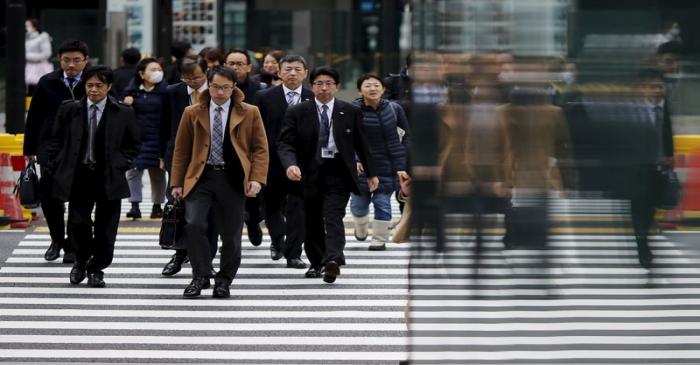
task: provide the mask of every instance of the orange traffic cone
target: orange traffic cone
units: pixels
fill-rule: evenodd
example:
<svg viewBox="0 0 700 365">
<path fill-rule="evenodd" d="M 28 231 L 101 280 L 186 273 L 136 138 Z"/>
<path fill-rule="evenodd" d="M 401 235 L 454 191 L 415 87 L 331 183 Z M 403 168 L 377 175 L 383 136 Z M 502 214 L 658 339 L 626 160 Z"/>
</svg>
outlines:
<svg viewBox="0 0 700 365">
<path fill-rule="evenodd" d="M 2 196 L 2 203 L 5 216 L 6 214 L 10 219 L 12 228 L 27 228 L 30 224 L 30 220 L 25 219 L 19 200 L 14 193 L 15 180 L 10 155 L 6 153 L 2 153 L 0 156 L 0 192 Z"/>
</svg>

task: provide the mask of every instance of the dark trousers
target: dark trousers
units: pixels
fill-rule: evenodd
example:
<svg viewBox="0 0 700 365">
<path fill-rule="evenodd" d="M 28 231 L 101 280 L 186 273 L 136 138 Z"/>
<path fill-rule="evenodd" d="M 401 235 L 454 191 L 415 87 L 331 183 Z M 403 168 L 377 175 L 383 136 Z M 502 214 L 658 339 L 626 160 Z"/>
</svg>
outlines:
<svg viewBox="0 0 700 365">
<path fill-rule="evenodd" d="M 286 201 L 286 231 L 284 255 L 286 259 L 301 258 L 302 248 L 305 238 L 306 230 L 304 200 L 300 193 L 294 193 L 290 192 L 287 196 Z"/>
<path fill-rule="evenodd" d="M 218 247 L 218 234 L 213 214 L 213 210 L 210 210 L 208 217 L 208 225 L 206 233 L 210 246 L 211 257 L 212 261 L 216 255 Z M 170 171 L 168 166 L 168 179 L 166 193 L 166 197 L 169 203 L 175 199 L 171 196 L 170 180 Z M 183 257 L 187 255 L 187 249 L 177 249 L 176 254 Z"/>
<path fill-rule="evenodd" d="M 79 164 L 77 167 L 70 201 L 69 224 L 76 253 L 76 262 L 85 265 L 88 273 L 98 273 L 108 267 L 112 262 L 121 209 L 121 200 L 107 200 L 104 191 L 104 168 L 89 169 L 87 166 Z M 93 224 L 91 216 L 94 207 L 95 211 L 95 219 Z"/>
<path fill-rule="evenodd" d="M 300 258 L 302 251 L 302 245 L 304 241 L 304 223 L 303 200 L 300 194 L 294 194 L 292 183 L 284 177 L 268 179 L 268 183 L 263 191 L 262 199 L 264 210 L 265 223 L 272 241 L 272 245 L 280 246 L 284 244 L 283 251 L 286 259 Z"/>
<path fill-rule="evenodd" d="M 281 244 L 285 235 L 285 219 L 283 214 L 285 206 L 287 191 L 284 180 L 276 179 L 269 179 L 263 191 L 262 197 L 263 213 L 265 220 L 265 224 L 268 229 L 269 235 L 273 244 Z M 248 201 L 252 200 L 249 197 Z"/>
<path fill-rule="evenodd" d="M 343 220 L 350 194 L 350 190 L 347 184 L 352 179 L 340 157 L 327 161 L 319 167 L 316 185 L 316 193 L 305 198 L 304 202 L 306 222 L 306 231 L 305 252 L 312 266 L 318 269 L 330 261 L 334 261 L 341 265 L 345 264 L 344 250 L 345 242 L 345 233 Z"/>
<path fill-rule="evenodd" d="M 213 215 L 222 239 L 222 244 L 220 260 L 220 269 L 216 277 L 217 282 L 224 282 L 229 284 L 234 279 L 241 262 L 241 237 L 244 214 L 245 198 L 242 192 L 236 190 L 230 182 L 224 170 L 214 170 L 207 167 L 195 186 L 185 199 L 186 212 L 185 239 L 194 277 L 209 277 L 212 267 L 211 259 L 212 255 L 209 240 L 204 233 L 207 232 L 209 211 L 213 209 Z"/>
<path fill-rule="evenodd" d="M 66 243 L 65 235 L 66 233 L 66 227 L 64 218 L 65 204 L 61 201 L 53 198 L 52 190 L 53 182 L 53 177 L 47 170 L 42 168 L 40 182 L 41 207 L 47 223 L 52 241 L 61 243 L 64 250 L 68 252 L 72 251 L 71 243 Z"/>
<path fill-rule="evenodd" d="M 649 252 L 648 241 L 648 233 L 654 221 L 654 217 L 656 210 L 656 206 L 662 191 L 662 184 L 663 178 L 660 171 L 654 166 L 646 166 L 642 170 L 634 188 L 630 204 L 632 223 L 636 240 L 638 253 L 643 254 Z"/>
</svg>

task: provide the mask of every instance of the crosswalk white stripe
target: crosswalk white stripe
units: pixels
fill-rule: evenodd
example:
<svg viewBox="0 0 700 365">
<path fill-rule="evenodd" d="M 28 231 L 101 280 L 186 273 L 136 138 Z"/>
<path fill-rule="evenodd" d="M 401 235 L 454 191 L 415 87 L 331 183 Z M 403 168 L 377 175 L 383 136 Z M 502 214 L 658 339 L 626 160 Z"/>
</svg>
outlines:
<svg viewBox="0 0 700 365">
<path fill-rule="evenodd" d="M 535 360 L 561 360 L 568 363 L 575 360 L 594 359 L 638 359 L 640 363 L 652 363 L 648 360 L 655 359 L 693 359 L 700 358 L 700 350 L 666 351 L 651 350 L 647 351 L 635 349 L 636 350 L 567 350 L 559 351 L 555 350 L 545 351 L 460 351 L 426 352 L 415 351 L 411 353 L 410 358 L 415 361 L 427 361 L 436 360 L 445 361 L 470 359 L 471 362 L 478 361 L 512 361 Z"/>
<path fill-rule="evenodd" d="M 0 343 L 31 343 L 29 342 L 60 344 L 159 344 L 205 345 L 218 344 L 245 345 L 258 345 L 263 343 L 269 345 L 306 346 L 310 343 L 323 344 L 331 346 L 403 346 L 409 340 L 405 337 L 396 337 L 382 336 L 372 337 L 326 336 L 322 337 L 306 336 L 183 336 L 90 336 L 64 335 L 60 336 L 42 335 L 0 335 Z"/>
<path fill-rule="evenodd" d="M 100 288 L 98 291 L 93 288 L 79 286 L 68 288 L 46 287 L 0 287 L 0 294 L 38 294 L 45 295 L 47 294 L 59 296 L 74 295 L 78 294 L 86 297 L 106 295 L 125 296 L 129 295 L 148 296 L 155 296 L 170 295 L 176 297 L 181 297 L 183 289 L 132 288 Z M 304 288 L 282 289 L 256 289 L 240 288 L 235 286 L 231 288 L 231 295 L 236 297 L 259 296 L 320 296 L 361 295 L 368 297 L 379 296 L 399 296 L 407 294 L 407 289 L 389 289 L 365 288 L 359 289 L 343 287 L 333 287 L 332 290 L 322 289 L 308 289 Z"/>
<path fill-rule="evenodd" d="M 265 352 L 263 360 L 259 351 L 219 351 L 155 350 L 84 350 L 78 349 L 64 350 L 4 349 L 0 354 L 0 358 L 9 358 L 32 359 L 40 358 L 59 359 L 138 359 L 154 359 L 158 360 L 165 359 L 190 360 L 228 360 L 235 361 L 252 360 L 256 361 L 265 360 L 275 360 L 284 361 L 292 359 L 309 363 L 318 363 L 318 359 L 325 359 L 329 361 L 337 361 L 345 363 L 349 361 L 400 361 L 406 358 L 405 352 L 385 351 L 379 352 L 373 351 L 361 352 L 339 351 L 274 351 Z M 228 364 L 235 365 L 235 363 L 226 362 Z"/>
<path fill-rule="evenodd" d="M 363 311 L 334 310 L 326 311 L 322 310 L 312 311 L 284 311 L 283 313 L 275 311 L 222 311 L 164 310 L 118 310 L 114 309 L 106 310 L 82 309 L 77 310 L 71 309 L 54 309 L 50 311 L 34 313 L 29 312 L 25 309 L 3 309 L 0 318 L 7 316 L 32 317 L 89 317 L 122 318 L 164 318 L 171 319 L 175 318 L 232 319 L 278 319 L 282 318 L 291 320 L 296 319 L 354 319 L 359 318 L 370 319 L 404 319 L 404 314 L 400 312 L 367 310 Z"/>
<path fill-rule="evenodd" d="M 202 300 L 192 301 L 183 300 L 180 296 L 176 299 L 166 299 L 160 298 L 156 300 L 150 299 L 129 299 L 111 298 L 107 299 L 93 298 L 68 298 L 54 297 L 47 301 L 37 301 L 37 298 L 25 297 L 0 297 L 0 304 L 27 305 L 67 305 L 90 306 L 154 306 L 195 307 L 255 308 L 307 307 L 311 308 L 332 307 L 398 307 L 402 311 L 406 303 L 405 299 L 363 299 L 346 298 L 338 300 L 325 299 L 321 300 L 301 299 L 271 299 L 249 300 L 244 299 L 228 300 L 209 300 L 205 297 L 212 291 L 204 290 Z"/>
<path fill-rule="evenodd" d="M 408 265 L 408 258 L 389 259 L 367 258 L 353 258 L 349 255 L 345 258 L 354 265 L 392 266 L 399 265 Z M 129 264 L 155 264 L 164 265 L 169 257 L 165 259 L 157 258 L 147 258 L 133 257 L 125 258 L 117 257 L 112 261 L 112 265 Z M 16 264 L 43 264 L 47 261 L 40 257 L 32 256 L 34 257 L 14 257 L 8 258 L 7 263 Z M 245 258 L 241 263 L 245 265 L 272 264 L 276 263 L 270 259 L 268 254 L 268 258 Z M 287 260 L 279 260 L 276 265 L 285 265 Z"/>
<path fill-rule="evenodd" d="M 295 322 L 259 323 L 234 322 L 230 323 L 190 322 L 181 321 L 173 322 L 114 322 L 98 321 L 94 322 L 74 321 L 70 322 L 58 321 L 45 321 L 0 321 L 0 328 L 7 329 L 73 329 L 96 330 L 166 330 L 177 332 L 226 331 L 231 332 L 240 331 L 292 331 L 299 330 L 299 324 Z M 354 332 L 367 331 L 405 331 L 407 326 L 403 323 L 385 323 L 381 322 L 367 323 L 351 323 L 333 322 L 333 318 L 323 323 L 304 322 L 303 331 L 350 331 Z"/>
</svg>

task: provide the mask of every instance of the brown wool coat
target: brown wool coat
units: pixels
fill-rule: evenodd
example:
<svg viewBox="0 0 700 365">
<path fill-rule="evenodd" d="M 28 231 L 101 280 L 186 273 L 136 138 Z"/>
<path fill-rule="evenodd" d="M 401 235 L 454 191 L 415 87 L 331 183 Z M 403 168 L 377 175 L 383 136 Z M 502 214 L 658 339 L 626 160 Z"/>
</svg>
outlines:
<svg viewBox="0 0 700 365">
<path fill-rule="evenodd" d="M 208 106 L 210 101 L 209 92 L 205 91 L 200 97 L 198 103 L 185 109 L 177 131 L 172 164 L 171 181 L 171 187 L 183 187 L 183 196 L 187 197 L 203 173 L 209 153 L 210 133 L 210 122 Z M 235 88 L 232 96 L 232 100 L 229 127 L 229 136 L 244 172 L 243 187 L 247 185 L 248 181 L 256 181 L 264 185 L 267 179 L 269 159 L 268 143 L 260 113 L 256 106 L 242 102 L 244 95 L 239 89 Z"/>
</svg>

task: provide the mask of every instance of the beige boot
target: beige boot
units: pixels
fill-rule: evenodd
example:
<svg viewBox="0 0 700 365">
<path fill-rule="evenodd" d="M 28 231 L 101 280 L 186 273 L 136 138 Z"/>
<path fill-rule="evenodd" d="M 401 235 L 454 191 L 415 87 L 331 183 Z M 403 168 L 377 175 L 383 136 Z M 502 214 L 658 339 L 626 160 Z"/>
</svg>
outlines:
<svg viewBox="0 0 700 365">
<path fill-rule="evenodd" d="M 354 235 L 357 240 L 361 241 L 365 241 L 368 235 L 369 217 L 368 215 L 360 217 L 353 216 L 354 222 Z"/>
<path fill-rule="evenodd" d="M 367 248 L 371 251 L 380 251 L 386 249 L 386 242 L 389 240 L 390 232 L 391 221 L 374 220 L 372 223 L 373 237 L 369 247 Z"/>
</svg>

